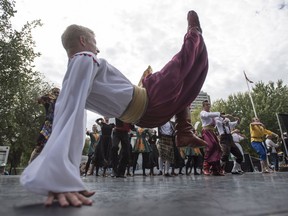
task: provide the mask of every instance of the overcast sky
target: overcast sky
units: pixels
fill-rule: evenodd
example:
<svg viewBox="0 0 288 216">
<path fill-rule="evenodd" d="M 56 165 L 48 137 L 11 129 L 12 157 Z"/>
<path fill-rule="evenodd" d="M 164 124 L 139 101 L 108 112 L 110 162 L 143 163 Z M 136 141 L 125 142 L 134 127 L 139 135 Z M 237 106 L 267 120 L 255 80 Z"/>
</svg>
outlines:
<svg viewBox="0 0 288 216">
<path fill-rule="evenodd" d="M 61 88 L 62 80 L 66 71 L 67 63 L 67 57 L 60 40 L 61 35 L 67 26 L 71 24 L 85 25 L 95 31 L 97 43 L 100 53 L 98 57 L 105 59 L 125 74 L 133 83 L 137 84 L 143 72 L 149 64 L 157 72 L 180 50 L 187 27 L 187 12 L 192 9 L 198 13 L 209 56 L 209 71 L 202 90 L 210 95 L 212 102 L 220 98 L 227 99 L 228 95 L 247 91 L 247 87 L 243 73 L 244 69 L 249 79 L 255 82 L 276 82 L 281 79 L 287 85 L 288 79 L 288 0 L 165 0 L 104 0 L 51 0 L 47 1 L 33 0 L 16 0 L 17 13 L 14 22 L 17 29 L 28 21 L 41 19 L 43 26 L 33 30 L 33 37 L 36 43 L 35 51 L 41 52 L 42 56 L 35 61 L 36 69 L 45 75 L 48 81 Z M 88 119 L 87 126 L 91 127 L 98 115 L 88 112 Z"/>
</svg>

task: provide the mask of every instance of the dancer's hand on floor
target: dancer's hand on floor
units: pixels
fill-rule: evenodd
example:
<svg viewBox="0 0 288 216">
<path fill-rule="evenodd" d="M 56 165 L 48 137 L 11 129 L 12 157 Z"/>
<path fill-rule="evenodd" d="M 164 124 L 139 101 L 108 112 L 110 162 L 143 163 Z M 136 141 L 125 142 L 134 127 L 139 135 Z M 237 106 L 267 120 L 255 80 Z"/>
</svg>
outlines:
<svg viewBox="0 0 288 216">
<path fill-rule="evenodd" d="M 72 206 L 76 207 L 80 207 L 83 205 L 92 205 L 92 200 L 91 200 L 87 198 L 95 194 L 95 192 L 86 191 L 82 191 L 80 192 L 70 192 L 56 193 L 50 192 L 48 195 L 47 199 L 44 204 L 48 207 L 49 206 L 51 206 L 54 200 L 58 200 L 59 205 L 62 207 Z"/>
</svg>

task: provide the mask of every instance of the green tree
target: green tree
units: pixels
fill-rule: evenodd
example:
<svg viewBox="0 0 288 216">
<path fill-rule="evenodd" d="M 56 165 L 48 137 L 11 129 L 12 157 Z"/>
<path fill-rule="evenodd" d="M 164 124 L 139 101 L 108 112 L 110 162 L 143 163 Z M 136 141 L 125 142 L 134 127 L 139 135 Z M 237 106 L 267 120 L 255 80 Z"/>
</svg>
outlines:
<svg viewBox="0 0 288 216">
<path fill-rule="evenodd" d="M 202 111 L 202 107 L 200 106 L 196 107 L 195 107 L 191 113 L 191 120 L 194 127 L 198 127 L 194 129 L 196 129 L 199 135 L 200 133 L 201 135 L 202 123 L 201 125 L 200 112 Z"/>
<path fill-rule="evenodd" d="M 35 58 L 40 56 L 40 53 L 34 52 L 35 43 L 32 38 L 32 30 L 38 26 L 42 25 L 39 19 L 27 23 L 18 31 L 14 29 L 11 23 L 11 18 L 17 13 L 14 9 L 16 1 L 0 0 L 0 14 L 1 18 L 0 23 L 0 89 L 1 93 L 0 104 L 0 145 L 10 146 L 9 161 L 11 169 L 20 165 L 22 159 L 24 164 L 27 163 L 28 158 L 36 142 L 36 137 L 43 119 L 43 108 L 37 105 L 36 98 L 42 93 L 51 88 L 48 83 L 43 81 L 43 77 L 39 72 L 35 71 L 33 63 Z"/>
</svg>

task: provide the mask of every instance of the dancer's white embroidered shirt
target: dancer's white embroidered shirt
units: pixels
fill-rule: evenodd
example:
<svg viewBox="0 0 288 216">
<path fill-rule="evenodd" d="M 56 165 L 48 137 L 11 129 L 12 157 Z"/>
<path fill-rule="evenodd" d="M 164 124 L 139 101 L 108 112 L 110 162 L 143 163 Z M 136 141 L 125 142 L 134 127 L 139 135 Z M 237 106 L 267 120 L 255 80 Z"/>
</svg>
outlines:
<svg viewBox="0 0 288 216">
<path fill-rule="evenodd" d="M 208 112 L 204 110 L 203 109 L 200 113 L 201 123 L 202 121 L 202 127 L 208 126 L 211 125 L 215 126 L 215 122 L 214 119 L 215 117 L 219 117 L 220 116 L 220 112 Z"/>
<path fill-rule="evenodd" d="M 41 194 L 48 194 L 49 191 L 56 192 L 60 192 L 79 191 L 86 190 L 79 173 L 79 166 L 81 159 L 81 153 L 85 137 L 86 119 L 86 109 L 99 113 L 101 115 L 109 117 L 119 117 L 125 110 L 132 98 L 133 92 L 133 85 L 122 73 L 102 59 L 98 59 L 93 53 L 87 52 L 76 53 L 69 61 L 67 71 L 64 78 L 60 94 L 56 103 L 52 133 L 41 154 L 26 168 L 21 176 L 20 181 L 23 186 L 29 190 Z"/>
</svg>

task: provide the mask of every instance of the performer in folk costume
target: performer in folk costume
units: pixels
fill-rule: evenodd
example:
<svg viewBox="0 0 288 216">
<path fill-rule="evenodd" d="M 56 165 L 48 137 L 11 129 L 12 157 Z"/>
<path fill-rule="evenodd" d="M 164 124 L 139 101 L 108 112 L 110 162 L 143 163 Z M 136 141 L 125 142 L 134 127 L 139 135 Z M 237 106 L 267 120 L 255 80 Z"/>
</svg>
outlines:
<svg viewBox="0 0 288 216">
<path fill-rule="evenodd" d="M 229 160 L 230 154 L 231 153 L 236 157 L 236 161 L 239 167 L 243 160 L 243 156 L 238 147 L 235 145 L 231 132 L 240 122 L 240 118 L 233 116 L 229 114 L 226 114 L 225 117 L 222 116 L 214 118 L 218 132 L 219 136 L 219 143 L 221 147 L 222 152 L 221 161 L 221 167 L 223 175 L 225 172 L 225 168 L 226 164 Z M 236 172 L 232 174 L 243 174 L 241 173 Z M 230 118 L 234 120 L 235 121 L 231 121 Z"/>
<path fill-rule="evenodd" d="M 152 128 L 162 125 L 170 120 L 172 116 L 176 115 L 176 143 L 183 145 L 205 146 L 206 142 L 193 135 L 188 107 L 197 96 L 201 89 L 206 77 L 208 69 L 208 57 L 206 47 L 202 35 L 202 31 L 197 13 L 189 10 L 188 17 L 188 28 L 181 50 L 158 72 L 149 75 L 142 80 L 143 88 L 133 85 L 120 71 L 103 59 L 96 58 L 99 51 L 96 45 L 95 35 L 93 31 L 85 27 L 77 25 L 68 26 L 62 36 L 62 43 L 69 57 L 68 68 L 63 81 L 62 89 L 56 104 L 55 117 L 53 127 L 53 131 L 42 156 L 37 158 L 37 162 L 30 164 L 24 171 L 21 177 L 21 182 L 23 186 L 33 192 L 48 195 L 46 205 L 51 205 L 53 199 L 57 199 L 61 206 L 71 205 L 76 206 L 89 205 L 93 202 L 86 197 L 94 194 L 87 190 L 79 174 L 79 166 L 81 158 L 82 144 L 85 138 L 86 118 L 86 109 L 100 114 L 104 116 L 118 118 L 124 122 L 135 124 L 144 128 Z"/>
<path fill-rule="evenodd" d="M 159 162 L 158 164 L 159 152 L 157 146 L 157 139 L 159 138 L 156 130 L 151 129 L 150 133 L 151 135 L 148 140 L 149 143 L 151 148 L 152 148 L 152 153 L 150 154 L 149 155 L 151 163 L 150 171 L 149 175 L 152 176 L 154 176 L 154 168 L 155 166 L 158 170 L 159 168 Z"/>
<path fill-rule="evenodd" d="M 203 165 L 203 157 L 202 153 L 199 148 L 186 147 L 185 153 L 187 158 L 187 160 L 185 164 L 186 171 L 186 175 L 190 175 L 193 168 L 194 174 L 195 175 L 199 175 L 202 173 Z M 200 173 L 196 171 L 198 167 L 201 171 Z"/>
<path fill-rule="evenodd" d="M 268 160 L 273 166 L 273 168 L 275 171 L 279 171 L 279 160 L 278 156 L 277 149 L 279 146 L 277 142 L 276 144 L 273 140 L 273 136 L 271 135 L 266 135 L 265 146 L 266 144 L 267 150 L 267 155 L 269 155 Z"/>
<path fill-rule="evenodd" d="M 148 141 L 148 140 L 151 135 L 148 128 L 142 128 L 138 127 L 137 129 L 136 127 L 136 140 L 134 146 L 132 150 L 133 160 L 133 175 L 135 175 L 135 172 L 139 155 L 141 152 L 142 156 L 142 166 L 143 176 L 146 176 L 145 168 L 150 169 L 152 165 L 150 159 L 149 154 L 152 153 L 152 149 Z"/>
<path fill-rule="evenodd" d="M 54 116 L 54 114 L 55 104 L 59 94 L 60 90 L 60 89 L 56 87 L 51 90 L 51 93 L 46 94 L 38 98 L 38 103 L 43 105 L 45 108 L 45 112 L 46 114 L 44 123 L 41 128 L 37 141 L 37 144 L 31 155 L 28 163 L 30 164 L 41 152 L 44 147 L 50 136 L 52 131 L 52 127 Z"/>
<path fill-rule="evenodd" d="M 96 168 L 96 176 L 99 176 L 99 168 L 103 166 L 103 177 L 107 177 L 106 172 L 107 168 L 111 165 L 110 156 L 112 144 L 112 133 L 113 129 L 115 126 L 115 124 L 109 124 L 109 119 L 107 118 L 98 118 L 95 122 L 101 127 L 101 131 L 100 138 L 98 144 L 96 148 L 95 162 Z"/>
<path fill-rule="evenodd" d="M 251 145 L 254 150 L 256 151 L 259 156 L 261 167 L 262 173 L 269 173 L 269 169 L 267 161 L 267 156 L 266 149 L 263 144 L 265 143 L 263 143 L 265 140 L 265 135 L 273 135 L 276 137 L 278 137 L 278 135 L 271 131 L 265 128 L 264 124 L 260 122 L 260 121 L 257 117 L 253 117 L 251 122 L 250 125 Z"/>
<path fill-rule="evenodd" d="M 85 170 L 83 176 L 87 176 L 87 172 L 89 176 L 90 175 L 93 175 L 95 162 L 92 160 L 96 158 L 95 157 L 97 153 L 95 151 L 99 141 L 100 137 L 98 129 L 96 124 L 95 123 L 92 127 L 92 132 L 88 130 L 87 129 L 86 136 L 87 134 L 90 138 L 90 142 L 88 152 L 88 159 L 86 163 Z M 90 169 L 90 173 L 88 173 L 89 167 Z M 91 165 L 91 168 L 90 167 Z"/>
<path fill-rule="evenodd" d="M 130 168 L 131 166 L 133 170 L 133 151 L 132 153 L 133 148 L 131 142 L 132 142 L 132 138 L 134 135 L 132 131 L 130 131 L 129 134 L 129 141 L 128 154 L 129 152 L 128 157 L 128 162 L 126 172 L 126 176 L 132 176 L 131 171 L 130 173 Z M 135 128 L 134 129 L 135 131 Z"/>
<path fill-rule="evenodd" d="M 130 131 L 135 129 L 135 126 L 129 123 L 125 123 L 122 121 L 116 118 L 115 121 L 115 127 L 113 131 L 112 140 L 112 144 L 111 153 L 110 155 L 111 159 L 110 159 L 113 171 L 113 176 L 115 177 L 119 177 L 124 178 L 125 176 L 126 167 L 128 166 L 129 161 L 130 135 L 129 136 Z M 121 149 L 119 154 L 118 155 L 119 149 L 119 145 L 121 142 Z"/>
<path fill-rule="evenodd" d="M 175 133 L 174 122 L 170 121 L 169 121 L 162 125 L 163 126 L 158 127 L 159 138 L 157 144 L 158 149 L 159 153 L 159 171 L 158 175 L 163 175 L 167 177 L 170 177 L 169 170 L 170 166 L 175 160 L 174 144 L 175 140 Z M 165 162 L 164 173 L 163 170 L 163 165 Z"/>
<path fill-rule="evenodd" d="M 194 172 L 194 175 L 199 175 L 202 173 L 203 169 L 203 156 L 204 154 L 202 153 L 200 148 L 185 147 L 184 150 L 185 154 L 185 158 L 187 158 L 187 159 L 185 166 L 186 170 L 186 175 L 190 175 L 192 171 L 193 168 Z M 192 131 L 198 136 L 198 132 L 195 130 Z M 197 168 L 200 169 L 200 173 L 197 172 Z"/>
<path fill-rule="evenodd" d="M 223 174 L 221 168 L 220 160 L 222 155 L 221 147 L 220 146 L 219 141 L 215 132 L 215 122 L 214 118 L 216 117 L 220 117 L 221 116 L 220 112 L 210 112 L 210 108 L 211 106 L 208 100 L 204 100 L 202 103 L 202 111 L 200 112 L 200 116 L 202 124 L 202 135 L 203 139 L 207 142 L 207 145 L 205 149 L 204 159 L 203 166 L 203 173 L 204 175 L 208 175 L 212 174 L 213 175 L 222 176 Z"/>
<path fill-rule="evenodd" d="M 243 161 L 242 161 L 243 163 L 245 159 L 244 156 L 244 152 L 242 147 L 240 143 L 242 140 L 246 139 L 245 135 L 240 133 L 240 130 L 238 129 L 236 129 L 231 132 L 232 134 L 233 140 L 236 146 L 237 146 L 241 153 L 243 157 Z M 240 164 L 236 162 L 236 157 L 232 154 L 231 153 L 231 157 L 233 161 L 233 167 L 231 171 L 232 174 L 241 173 L 243 173 L 244 172 L 241 167 L 241 164 Z"/>
</svg>

